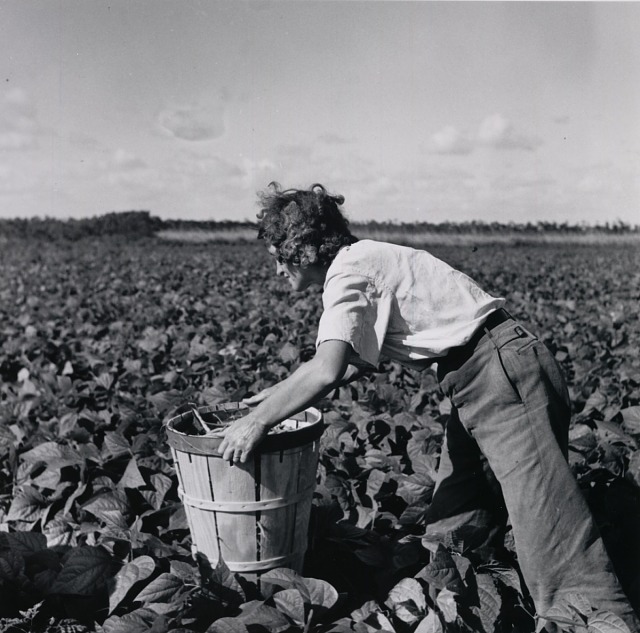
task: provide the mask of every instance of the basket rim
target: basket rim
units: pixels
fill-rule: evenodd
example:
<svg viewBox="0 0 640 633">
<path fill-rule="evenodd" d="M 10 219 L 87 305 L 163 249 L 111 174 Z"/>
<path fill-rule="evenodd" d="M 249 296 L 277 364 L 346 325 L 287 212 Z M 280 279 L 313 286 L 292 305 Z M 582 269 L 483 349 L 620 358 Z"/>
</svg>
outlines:
<svg viewBox="0 0 640 633">
<path fill-rule="evenodd" d="M 310 423 L 298 429 L 287 430 L 280 433 L 267 435 L 254 452 L 258 454 L 270 452 L 276 452 L 305 445 L 320 438 L 325 428 L 322 413 L 315 407 L 309 407 L 283 420 L 295 420 L 297 416 L 311 415 L 314 419 L 310 421 L 305 419 L 304 421 Z M 193 416 L 191 406 L 184 411 L 165 420 L 163 424 L 167 432 L 168 443 L 174 449 L 193 454 L 202 454 L 219 457 L 217 450 L 223 438 L 209 435 L 191 435 L 175 429 L 175 424 L 180 421 Z M 235 403 L 231 402 L 195 408 L 199 414 L 215 413 L 216 411 L 251 410 L 249 406 L 242 403 Z"/>
</svg>

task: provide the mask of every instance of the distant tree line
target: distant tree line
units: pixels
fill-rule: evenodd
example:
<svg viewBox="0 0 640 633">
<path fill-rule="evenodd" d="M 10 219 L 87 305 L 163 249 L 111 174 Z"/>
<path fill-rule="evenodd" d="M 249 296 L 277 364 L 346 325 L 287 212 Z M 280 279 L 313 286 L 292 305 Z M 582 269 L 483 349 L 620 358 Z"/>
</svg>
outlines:
<svg viewBox="0 0 640 633">
<path fill-rule="evenodd" d="M 90 218 L 61 220 L 47 217 L 43 218 L 36 217 L 25 219 L 20 218 L 0 220 L 0 235 L 10 238 L 37 238 L 49 240 L 66 240 L 75 241 L 86 237 L 109 236 L 123 236 L 138 237 L 152 236 L 163 227 L 163 222 L 160 218 L 152 217 L 149 211 L 128 211 L 124 212 L 113 212 Z"/>
<path fill-rule="evenodd" d="M 417 222 L 410 223 L 398 222 L 381 222 L 375 221 L 369 222 L 351 223 L 354 233 L 361 229 L 369 232 L 404 233 L 479 234 L 519 233 L 524 234 L 538 234 L 542 233 L 565 234 L 581 234 L 600 233 L 617 234 L 640 233 L 640 225 L 631 225 L 620 220 L 594 225 L 590 225 L 586 223 L 573 224 L 544 221 L 523 223 L 507 222 L 485 222 L 476 220 L 464 222 L 445 222 L 439 223 Z"/>
<path fill-rule="evenodd" d="M 255 222 L 226 220 L 218 221 L 167 220 L 152 216 L 149 211 L 110 212 L 93 218 L 60 220 L 51 218 L 0 219 L 0 235 L 6 239 L 23 238 L 37 238 L 49 240 L 76 240 L 88 237 L 107 236 L 119 236 L 129 239 L 150 237 L 162 230 L 195 230 L 224 232 L 258 228 Z M 479 234 L 488 235 L 505 233 L 514 234 L 619 234 L 640 233 L 640 226 L 634 226 L 619 220 L 598 225 L 546 222 L 508 223 L 471 221 L 458 223 L 454 222 L 435 223 L 421 222 L 410 223 L 386 222 L 352 222 L 351 226 L 356 236 L 359 230 L 368 233 L 408 233 Z"/>
</svg>

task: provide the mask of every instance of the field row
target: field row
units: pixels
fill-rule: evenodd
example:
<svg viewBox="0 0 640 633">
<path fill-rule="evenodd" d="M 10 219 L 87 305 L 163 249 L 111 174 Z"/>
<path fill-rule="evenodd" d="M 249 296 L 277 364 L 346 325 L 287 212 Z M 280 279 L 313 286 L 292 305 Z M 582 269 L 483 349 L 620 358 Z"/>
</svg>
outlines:
<svg viewBox="0 0 640 633">
<path fill-rule="evenodd" d="M 431 372 L 418 373 L 388 362 L 383 373 L 341 390 L 319 404 L 329 425 L 323 437 L 304 580 L 284 572 L 261 590 L 240 585 L 223 567 L 211 570 L 192 560 L 189 534 L 162 422 L 176 406 L 192 401 L 202 406 L 237 400 L 279 380 L 312 355 L 321 305 L 317 290 L 292 296 L 261 244 L 175 243 L 151 238 L 128 243 L 117 239 L 78 240 L 71 248 L 52 242 L 9 242 L 0 253 L 0 631 L 47 630 L 50 623 L 73 622 L 87 630 L 108 633 L 147 631 L 246 631 L 256 624 L 273 631 L 499 631 L 534 631 L 533 609 L 520 577 L 509 533 L 500 552 L 475 548 L 476 533 L 450 533 L 437 543 L 424 538 L 424 515 L 431 498 L 448 406 Z M 637 607 L 640 603 L 640 375 L 639 341 L 640 253 L 632 246 L 433 246 L 430 251 L 477 279 L 487 290 L 507 298 L 507 309 L 546 342 L 566 372 L 573 404 L 570 462 L 596 517 L 623 584 Z M 583 622 L 598 621 L 597 605 L 580 604 Z"/>
</svg>

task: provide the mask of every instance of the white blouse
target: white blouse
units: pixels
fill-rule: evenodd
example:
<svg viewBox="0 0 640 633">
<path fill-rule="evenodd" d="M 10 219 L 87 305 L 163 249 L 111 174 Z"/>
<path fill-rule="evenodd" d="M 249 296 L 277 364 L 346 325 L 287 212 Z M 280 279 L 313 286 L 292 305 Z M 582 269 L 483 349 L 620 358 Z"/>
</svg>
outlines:
<svg viewBox="0 0 640 633">
<path fill-rule="evenodd" d="M 352 245 L 342 248 L 328 269 L 322 296 L 324 310 L 320 320 L 316 346 L 327 340 L 340 340 L 350 344 L 356 356 L 351 362 L 377 366 L 383 356 L 413 367 L 422 369 L 447 353 L 449 349 L 466 343 L 490 313 L 501 307 L 506 300 L 493 297 L 481 289 L 472 279 L 425 251 L 372 240 L 362 240 Z"/>
</svg>

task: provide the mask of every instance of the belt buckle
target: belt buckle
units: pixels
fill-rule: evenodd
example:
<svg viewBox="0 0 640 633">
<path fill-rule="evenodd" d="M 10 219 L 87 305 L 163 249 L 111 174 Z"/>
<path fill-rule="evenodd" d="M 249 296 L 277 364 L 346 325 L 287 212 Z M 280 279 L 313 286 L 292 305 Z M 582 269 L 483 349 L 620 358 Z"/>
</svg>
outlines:
<svg viewBox="0 0 640 633">
<path fill-rule="evenodd" d="M 515 332 L 520 338 L 528 336 L 524 330 L 521 326 L 517 325 L 514 329 Z"/>
</svg>

